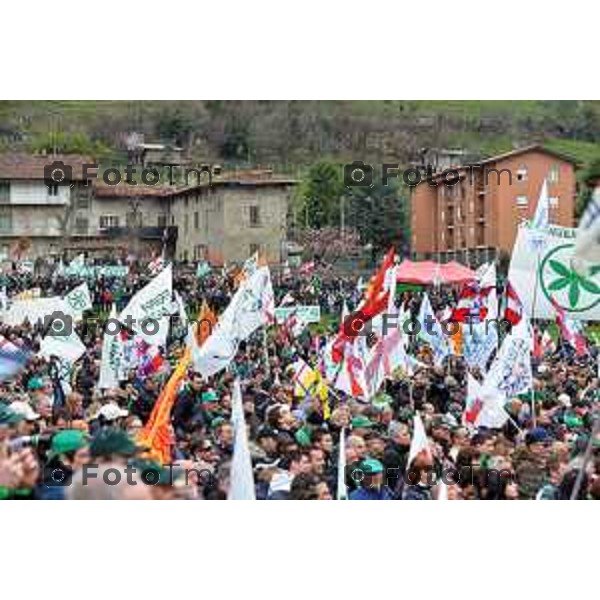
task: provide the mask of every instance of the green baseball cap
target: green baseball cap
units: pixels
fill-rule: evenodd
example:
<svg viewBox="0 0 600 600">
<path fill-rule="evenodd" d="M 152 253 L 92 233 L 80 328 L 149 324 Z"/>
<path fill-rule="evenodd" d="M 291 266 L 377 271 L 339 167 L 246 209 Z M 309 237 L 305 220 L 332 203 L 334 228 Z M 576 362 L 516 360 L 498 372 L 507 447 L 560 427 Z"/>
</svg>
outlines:
<svg viewBox="0 0 600 600">
<path fill-rule="evenodd" d="M 305 426 L 297 430 L 294 437 L 296 441 L 300 446 L 307 447 L 311 445 L 311 437 L 309 429 Z"/>
<path fill-rule="evenodd" d="M 87 446 L 89 442 L 89 438 L 86 432 L 79 430 L 69 429 L 58 432 L 52 439 L 51 447 L 47 457 L 51 458 L 63 454 L 76 451 Z"/>
<path fill-rule="evenodd" d="M 209 390 L 204 392 L 201 394 L 201 403 L 213 403 L 218 402 L 218 397 L 217 393 L 213 390 Z"/>
<path fill-rule="evenodd" d="M 93 457 L 119 455 L 125 457 L 131 457 L 137 454 L 142 448 L 138 447 L 130 436 L 124 431 L 111 427 L 107 427 L 101 429 L 93 438 L 90 445 L 90 452 Z"/>
<path fill-rule="evenodd" d="M 133 459 L 128 463 L 135 468 L 144 483 L 151 486 L 158 485 L 172 485 L 178 474 L 176 469 L 165 468 L 156 461 L 148 459 Z"/>
<path fill-rule="evenodd" d="M 364 473 L 369 474 L 375 474 L 382 473 L 384 469 L 383 464 L 378 460 L 370 458 L 363 460 L 360 464 L 360 468 Z"/>
<path fill-rule="evenodd" d="M 17 413 L 8 407 L 0 403 L 0 425 L 10 426 L 18 423 L 24 419 L 23 415 Z"/>
<path fill-rule="evenodd" d="M 382 393 L 384 394 L 379 394 L 373 398 L 372 402 L 372 406 L 378 409 L 378 410 L 382 410 L 388 407 L 392 404 L 393 400 L 388 394 Z"/>
<path fill-rule="evenodd" d="M 358 415 L 352 419 L 351 424 L 354 429 L 363 428 L 370 428 L 374 426 L 374 423 L 367 417 L 363 415 Z"/>
<path fill-rule="evenodd" d="M 210 427 L 211 429 L 215 429 L 221 425 L 222 424 L 226 422 L 225 418 L 221 416 L 220 416 L 213 418 L 210 423 Z"/>
<path fill-rule="evenodd" d="M 41 377 L 33 377 L 28 381 L 27 385 L 27 389 L 31 391 L 35 391 L 43 388 L 44 387 L 44 383 Z"/>
</svg>

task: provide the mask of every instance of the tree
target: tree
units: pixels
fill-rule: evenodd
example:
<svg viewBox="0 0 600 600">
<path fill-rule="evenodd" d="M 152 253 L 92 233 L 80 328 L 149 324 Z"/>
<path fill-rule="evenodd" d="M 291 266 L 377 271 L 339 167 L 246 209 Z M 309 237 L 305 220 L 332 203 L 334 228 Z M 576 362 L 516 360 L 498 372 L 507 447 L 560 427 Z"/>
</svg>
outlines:
<svg viewBox="0 0 600 600">
<path fill-rule="evenodd" d="M 339 225 L 340 221 L 340 199 L 345 192 L 342 177 L 342 172 L 340 167 L 331 162 L 321 161 L 310 167 L 305 179 L 302 183 L 300 192 L 304 202 L 305 219 L 304 224 L 312 228 L 320 228 Z"/>
<path fill-rule="evenodd" d="M 43 134 L 36 137 L 30 142 L 30 150 L 37 153 L 44 152 L 47 154 L 51 154 L 55 151 L 60 154 L 76 154 L 87 155 L 98 159 L 110 154 L 110 149 L 101 142 L 92 140 L 85 134 L 80 132 L 72 133 L 58 131 L 56 132 Z"/>
<path fill-rule="evenodd" d="M 360 234 L 362 243 L 371 245 L 375 253 L 385 252 L 390 246 L 394 246 L 401 253 L 409 252 L 410 240 L 408 210 L 408 201 L 404 198 L 397 180 L 389 179 L 389 185 L 383 185 L 381 178 L 374 173 L 372 187 L 352 187 L 348 193 L 348 209 L 346 221 L 350 227 L 354 227 Z"/>
</svg>

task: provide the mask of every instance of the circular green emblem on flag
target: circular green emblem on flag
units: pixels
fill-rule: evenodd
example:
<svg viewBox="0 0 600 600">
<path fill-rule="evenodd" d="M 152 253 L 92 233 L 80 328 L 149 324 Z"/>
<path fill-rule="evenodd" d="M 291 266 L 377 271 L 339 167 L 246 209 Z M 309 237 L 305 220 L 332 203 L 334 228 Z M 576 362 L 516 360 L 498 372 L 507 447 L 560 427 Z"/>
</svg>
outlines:
<svg viewBox="0 0 600 600">
<path fill-rule="evenodd" d="M 539 278 L 543 293 L 550 302 L 554 302 L 566 311 L 571 312 L 583 312 L 594 308 L 600 301 L 600 265 L 576 269 L 573 258 L 573 252 L 574 244 L 565 244 L 555 247 L 542 257 L 539 267 Z"/>
<path fill-rule="evenodd" d="M 87 305 L 87 295 L 82 291 L 75 291 L 67 296 L 67 300 L 71 307 L 76 310 L 83 310 Z"/>
</svg>

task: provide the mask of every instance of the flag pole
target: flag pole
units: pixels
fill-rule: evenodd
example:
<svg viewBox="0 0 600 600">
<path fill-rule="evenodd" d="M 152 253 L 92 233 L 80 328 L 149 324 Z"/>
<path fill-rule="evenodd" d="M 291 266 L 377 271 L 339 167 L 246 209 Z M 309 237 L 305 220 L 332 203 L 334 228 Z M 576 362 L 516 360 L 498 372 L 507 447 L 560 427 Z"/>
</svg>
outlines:
<svg viewBox="0 0 600 600">
<path fill-rule="evenodd" d="M 536 274 L 532 300 L 531 313 L 531 322 L 532 328 L 535 321 L 535 313 L 537 301 L 537 294 L 539 283 L 540 259 L 540 252 L 538 247 L 536 253 Z M 532 419 L 533 427 L 536 427 L 536 418 L 535 395 L 533 385 L 530 394 L 530 399 L 532 415 Z M 535 336 L 535 330 L 534 332 L 534 338 Z"/>
<path fill-rule="evenodd" d="M 521 429 L 517 423 L 513 418 L 513 417 L 509 415 L 509 421 L 516 427 L 520 434 L 523 434 L 523 430 Z"/>
<path fill-rule="evenodd" d="M 583 477 L 591 456 L 594 439 L 600 431 L 600 416 L 596 415 L 594 422 L 594 425 L 587 444 L 583 459 L 583 463 L 577 475 L 570 499 L 571 500 L 576 500 L 578 496 L 583 481 Z"/>
</svg>

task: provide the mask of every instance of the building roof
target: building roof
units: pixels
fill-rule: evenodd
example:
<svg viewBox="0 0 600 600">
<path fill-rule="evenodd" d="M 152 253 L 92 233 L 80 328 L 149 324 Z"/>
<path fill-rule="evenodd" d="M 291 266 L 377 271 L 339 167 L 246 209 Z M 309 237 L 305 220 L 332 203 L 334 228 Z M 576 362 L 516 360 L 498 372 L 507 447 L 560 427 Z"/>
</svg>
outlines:
<svg viewBox="0 0 600 600">
<path fill-rule="evenodd" d="M 84 179 L 83 174 L 83 164 L 94 165 L 93 158 L 80 155 L 34 155 L 11 153 L 5 154 L 0 154 L 0 179 L 31 180 L 44 180 L 44 168 L 56 162 L 61 162 L 67 167 L 71 167 L 72 174 L 71 179 L 74 181 L 81 181 Z"/>
<path fill-rule="evenodd" d="M 142 184 L 132 185 L 122 181 L 118 184 L 114 185 L 107 185 L 101 180 L 96 180 L 95 185 L 95 196 L 103 198 L 142 197 L 166 197 L 172 194 L 177 188 L 166 185 L 148 185 Z"/>
<path fill-rule="evenodd" d="M 217 175 L 213 175 L 211 182 L 212 186 L 240 186 L 257 187 L 262 186 L 266 187 L 271 186 L 283 186 L 296 185 L 298 180 L 285 176 L 281 176 L 273 175 L 272 170 L 268 169 L 254 169 L 252 170 L 225 171 Z M 173 189 L 172 195 L 176 194 L 192 192 L 200 187 L 206 187 L 206 184 L 201 184 L 181 188 Z"/>
<path fill-rule="evenodd" d="M 505 153 L 480 160 L 478 164 L 485 164 L 494 162 L 498 162 L 505 159 L 525 153 L 535 151 L 553 156 L 571 164 L 576 165 L 580 164 L 572 156 L 550 149 L 540 144 L 532 144 L 532 145 L 521 147 Z"/>
<path fill-rule="evenodd" d="M 150 186 L 142 184 L 132 185 L 128 184 L 123 181 L 116 185 L 108 185 L 100 179 L 95 179 L 95 195 L 100 198 L 129 197 L 170 197 L 191 192 L 198 189 L 207 187 L 208 177 L 205 182 L 199 185 L 181 186 L 163 184 Z M 287 177 L 273 176 L 271 171 L 267 170 L 246 170 L 248 171 L 226 172 L 212 178 L 212 186 L 247 186 L 251 187 L 264 186 L 293 185 L 298 181 Z"/>
<path fill-rule="evenodd" d="M 445 170 L 445 172 L 465 170 L 476 165 L 480 166 L 492 164 L 523 154 L 531 152 L 538 152 L 556 157 L 561 160 L 572 164 L 576 167 L 580 164 L 572 157 L 562 153 L 547 148 L 540 144 L 534 144 L 526 146 L 501 154 L 479 160 L 470 165 L 458 165 Z M 442 172 L 433 174 L 431 179 L 436 179 L 444 176 L 444 170 Z M 422 180 L 420 183 L 427 180 Z"/>
</svg>

